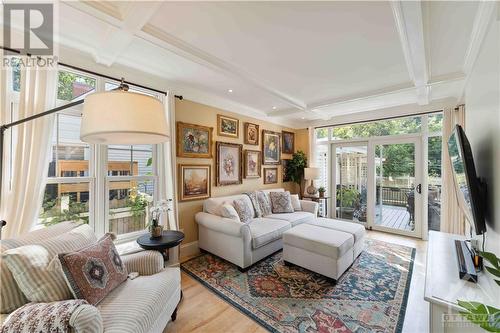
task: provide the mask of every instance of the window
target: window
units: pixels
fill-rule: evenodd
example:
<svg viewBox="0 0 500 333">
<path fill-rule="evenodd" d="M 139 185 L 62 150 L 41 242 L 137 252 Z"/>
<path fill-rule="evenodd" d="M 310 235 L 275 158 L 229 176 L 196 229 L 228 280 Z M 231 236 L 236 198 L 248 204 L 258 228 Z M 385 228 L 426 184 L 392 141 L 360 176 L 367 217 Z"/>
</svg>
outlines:
<svg viewBox="0 0 500 333">
<path fill-rule="evenodd" d="M 82 104 L 56 115 L 48 173 L 49 178 L 46 186 L 39 218 L 40 224 L 49 225 L 68 220 L 79 220 L 90 224 L 98 233 L 113 232 L 123 238 L 131 237 L 136 232 L 142 232 L 146 227 L 148 216 L 147 205 L 158 198 L 157 145 L 135 145 L 131 146 L 117 145 L 90 145 L 81 141 L 79 135 L 81 120 Z M 68 70 L 60 70 L 58 77 L 57 104 L 62 106 L 70 101 L 78 100 L 102 87 L 106 90 L 115 89 L 118 85 L 99 77 Z M 130 91 L 147 94 L 159 99 L 158 94 L 130 86 Z"/>
<path fill-rule="evenodd" d="M 381 136 L 418 133 L 421 132 L 421 117 L 408 117 L 406 118 L 402 118 L 385 120 L 335 127 L 332 128 L 332 140 L 340 140 Z"/>
</svg>

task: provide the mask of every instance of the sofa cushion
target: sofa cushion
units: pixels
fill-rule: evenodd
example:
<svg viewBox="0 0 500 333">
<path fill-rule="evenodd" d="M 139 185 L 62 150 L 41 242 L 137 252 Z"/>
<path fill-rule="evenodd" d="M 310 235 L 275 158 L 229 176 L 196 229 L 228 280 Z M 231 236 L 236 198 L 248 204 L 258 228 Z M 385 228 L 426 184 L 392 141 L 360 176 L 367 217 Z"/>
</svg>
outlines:
<svg viewBox="0 0 500 333">
<path fill-rule="evenodd" d="M 36 302 L 49 302 L 68 299 L 72 299 L 72 295 L 65 281 L 64 276 L 57 258 L 57 254 L 76 250 L 85 246 L 91 244 L 97 240 L 93 231 L 89 226 L 85 224 L 61 235 L 41 241 L 35 244 L 27 245 L 13 249 L 4 252 L 3 257 L 16 282 L 20 289 L 29 301 Z"/>
<path fill-rule="evenodd" d="M 289 213 L 273 214 L 265 216 L 267 218 L 283 220 L 290 222 L 293 226 L 312 221 L 316 219 L 315 215 L 309 212 L 302 211 L 298 211 L 298 212 Z"/>
<path fill-rule="evenodd" d="M 167 307 L 172 300 L 177 303 L 179 299 L 173 296 L 180 291 L 180 272 L 179 268 L 170 267 L 157 274 L 149 276 L 140 276 L 135 279 L 126 281 L 116 288 L 104 298 L 98 306 L 100 312 L 102 317 L 106 333 L 143 333 L 150 332 L 161 315 L 163 310 Z"/>
<path fill-rule="evenodd" d="M 354 243 L 354 239 L 352 235 L 344 232 L 339 231 L 307 224 L 301 224 L 287 231 L 283 235 L 283 243 L 289 245 L 332 258 L 337 259 L 343 256 L 348 250 L 353 248 Z"/>
<path fill-rule="evenodd" d="M 262 216 L 266 216 L 267 215 L 272 214 L 272 210 L 271 203 L 269 196 L 269 194 L 262 191 L 258 191 L 257 194 L 257 200 L 259 204 L 262 215 Z"/>
<path fill-rule="evenodd" d="M 288 230 L 290 227 L 290 223 L 284 220 L 261 218 L 254 219 L 248 224 L 249 226 L 252 239 L 252 248 L 255 249 L 259 248 L 276 240 L 281 238 L 284 231 Z"/>
<path fill-rule="evenodd" d="M 279 213 L 293 213 L 294 211 L 291 200 L 290 194 L 291 193 L 287 191 L 285 192 L 270 192 L 270 196 L 272 208 L 272 211 L 274 214 Z"/>
<path fill-rule="evenodd" d="M 300 211 L 302 211 L 302 209 L 300 201 L 298 194 L 292 194 L 291 197 L 292 205 L 295 212 Z"/>
<path fill-rule="evenodd" d="M 97 242 L 74 252 L 69 253 L 59 254 L 59 259 L 62 265 L 64 274 L 74 296 L 79 299 L 84 299 L 92 305 L 96 305 L 111 291 L 127 279 L 128 272 L 126 267 L 123 263 L 113 243 L 113 235 L 108 233 Z"/>
<path fill-rule="evenodd" d="M 238 199 L 233 201 L 233 205 L 238 215 L 241 222 L 246 223 L 250 222 L 254 217 L 254 211 L 250 203 L 243 199 Z"/>
<path fill-rule="evenodd" d="M 248 196 L 252 204 L 252 207 L 255 213 L 255 216 L 253 217 L 259 218 L 263 216 L 257 197 L 257 192 L 259 191 L 254 191 L 250 192 L 245 192 L 244 194 Z"/>
<path fill-rule="evenodd" d="M 238 214 L 233 205 L 229 204 L 223 204 L 220 209 L 222 217 L 227 218 L 234 220 L 238 222 L 241 222 Z"/>
<path fill-rule="evenodd" d="M 348 222 L 335 219 L 319 218 L 314 220 L 307 222 L 309 224 L 340 231 L 348 233 L 354 235 L 354 241 L 357 242 L 365 237 L 366 231 L 363 225 L 356 223 Z"/>
<path fill-rule="evenodd" d="M 3 313 L 9 313 L 29 302 L 19 288 L 6 264 L 5 260 L 0 257 L 0 312 Z M 15 238 L 0 240 L 0 255 L 5 251 L 25 245 L 31 244 L 37 242 L 60 235 L 73 229 L 82 224 L 78 222 L 62 222 L 55 225 L 33 231 Z"/>
</svg>

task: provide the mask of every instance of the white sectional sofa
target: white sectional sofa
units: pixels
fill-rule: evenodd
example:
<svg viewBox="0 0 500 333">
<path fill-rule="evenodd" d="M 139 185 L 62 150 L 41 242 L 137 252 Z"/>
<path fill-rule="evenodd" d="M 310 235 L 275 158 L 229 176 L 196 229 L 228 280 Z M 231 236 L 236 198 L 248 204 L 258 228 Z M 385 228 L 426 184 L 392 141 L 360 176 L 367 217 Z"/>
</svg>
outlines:
<svg viewBox="0 0 500 333">
<path fill-rule="evenodd" d="M 195 219 L 199 227 L 199 237 L 198 244 L 199 248 L 216 255 L 244 269 L 275 252 L 283 248 L 282 234 L 291 227 L 316 220 L 318 206 L 316 202 L 300 200 L 301 210 L 293 213 L 272 214 L 259 218 L 254 218 L 250 223 L 244 223 L 231 219 L 222 217 L 220 209 L 224 203 L 231 203 L 237 199 L 248 200 L 248 204 L 252 207 L 252 203 L 246 194 L 206 199 L 203 205 L 203 211 L 196 214 Z M 284 189 L 273 189 L 263 191 L 267 193 L 284 191 Z"/>
</svg>

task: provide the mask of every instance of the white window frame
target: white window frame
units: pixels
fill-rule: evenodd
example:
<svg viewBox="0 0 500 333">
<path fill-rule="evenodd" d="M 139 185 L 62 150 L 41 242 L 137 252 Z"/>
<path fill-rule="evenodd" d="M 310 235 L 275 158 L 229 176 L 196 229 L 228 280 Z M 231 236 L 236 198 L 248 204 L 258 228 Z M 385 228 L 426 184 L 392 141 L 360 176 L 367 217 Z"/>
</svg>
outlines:
<svg viewBox="0 0 500 333">
<path fill-rule="evenodd" d="M 137 176 L 108 176 L 108 145 L 89 144 L 90 149 L 89 166 L 89 175 L 85 177 L 60 177 L 57 173 L 55 177 L 47 177 L 47 184 L 82 183 L 89 183 L 89 224 L 98 236 L 102 235 L 109 231 L 109 184 L 113 181 L 153 181 L 154 193 L 153 197 L 155 201 L 159 199 L 159 183 L 166 180 L 160 179 L 158 154 L 159 148 L 159 144 L 152 145 L 152 165 L 153 175 Z M 59 70 L 96 79 L 96 92 L 105 92 L 105 83 L 110 83 L 119 84 L 120 82 L 107 79 L 103 77 L 72 69 L 60 65 Z M 134 240 L 141 235 L 147 233 L 146 228 L 144 230 L 118 235 L 116 242 L 120 243 Z M 166 98 L 162 98 L 158 93 L 139 87 L 131 86 L 131 89 L 149 94 L 163 102 L 166 102 Z M 59 114 L 66 114 L 75 116 L 75 113 L 70 111 L 63 111 Z M 57 105 L 63 105 L 69 102 L 57 100 Z M 74 100 L 84 98 L 84 95 Z"/>
</svg>

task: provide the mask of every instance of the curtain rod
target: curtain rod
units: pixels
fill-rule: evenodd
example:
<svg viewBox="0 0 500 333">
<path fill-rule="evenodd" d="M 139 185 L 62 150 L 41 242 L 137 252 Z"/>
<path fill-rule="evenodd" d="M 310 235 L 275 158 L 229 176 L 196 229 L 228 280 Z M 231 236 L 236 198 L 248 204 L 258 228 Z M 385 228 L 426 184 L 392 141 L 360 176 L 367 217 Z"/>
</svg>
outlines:
<svg viewBox="0 0 500 333">
<path fill-rule="evenodd" d="M 121 81 L 121 78 L 117 78 L 92 71 L 79 67 L 59 62 L 58 61 L 58 65 L 86 73 L 91 75 L 98 76 L 108 79 L 116 81 Z M 127 81 L 124 81 L 124 83 L 144 89 L 150 90 L 158 93 L 167 95 L 167 92 L 156 89 L 142 85 Z M 8 52 L 18 54 L 22 54 L 19 50 L 8 48 L 0 45 L 0 48 Z M 174 97 L 180 100 L 184 100 L 182 95 L 174 95 Z M 31 53 L 26 55 L 31 57 Z"/>
<path fill-rule="evenodd" d="M 440 110 L 430 111 L 417 113 L 408 115 L 404 115 L 385 117 L 367 120 L 356 121 L 352 122 L 348 122 L 336 124 L 334 124 L 319 126 L 314 127 L 314 129 L 327 128 L 331 127 L 335 127 L 365 123 L 377 121 L 388 120 L 400 118 L 414 117 L 417 116 L 431 114 L 440 112 L 444 111 L 441 108 Z"/>
</svg>

